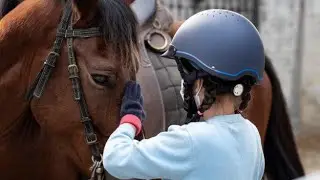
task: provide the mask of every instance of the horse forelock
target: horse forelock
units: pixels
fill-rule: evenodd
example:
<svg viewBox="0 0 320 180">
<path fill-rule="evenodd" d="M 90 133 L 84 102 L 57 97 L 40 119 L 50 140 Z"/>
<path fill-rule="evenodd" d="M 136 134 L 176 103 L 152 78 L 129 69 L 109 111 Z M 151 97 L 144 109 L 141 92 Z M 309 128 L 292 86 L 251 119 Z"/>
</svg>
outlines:
<svg viewBox="0 0 320 180">
<path fill-rule="evenodd" d="M 98 6 L 101 17 L 101 25 L 103 29 L 104 34 L 104 38 L 109 47 L 111 47 L 115 52 L 119 52 L 124 66 L 133 70 L 137 71 L 139 55 L 138 36 L 137 27 L 138 29 L 138 24 L 134 14 L 129 5 L 125 1 L 121 0 L 107 0 L 109 1 L 102 0 L 98 0 Z"/>
</svg>

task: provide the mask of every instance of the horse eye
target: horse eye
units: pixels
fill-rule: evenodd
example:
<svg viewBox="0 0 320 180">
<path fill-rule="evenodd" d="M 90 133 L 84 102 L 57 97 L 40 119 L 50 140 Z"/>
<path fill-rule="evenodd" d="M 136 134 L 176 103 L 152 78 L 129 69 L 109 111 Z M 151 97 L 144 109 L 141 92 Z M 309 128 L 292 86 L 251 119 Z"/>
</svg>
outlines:
<svg viewBox="0 0 320 180">
<path fill-rule="evenodd" d="M 94 80 L 95 83 L 101 86 L 109 87 L 111 88 L 115 86 L 115 80 L 113 80 L 113 78 L 109 76 L 103 75 L 102 75 L 95 74 L 91 75 L 93 80 Z"/>
</svg>

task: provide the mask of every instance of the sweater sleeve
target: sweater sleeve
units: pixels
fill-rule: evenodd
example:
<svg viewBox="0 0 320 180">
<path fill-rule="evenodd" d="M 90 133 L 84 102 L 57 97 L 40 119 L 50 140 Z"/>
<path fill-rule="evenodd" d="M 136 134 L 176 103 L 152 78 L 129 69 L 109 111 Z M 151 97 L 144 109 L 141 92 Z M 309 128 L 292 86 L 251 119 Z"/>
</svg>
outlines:
<svg viewBox="0 0 320 180">
<path fill-rule="evenodd" d="M 153 179 L 157 178 L 170 179 L 181 179 L 191 171 L 194 165 L 193 154 L 193 145 L 191 141 L 190 135 L 184 126 L 175 126 L 177 125 L 170 126 L 167 132 L 163 132 L 154 137 L 140 141 L 134 140 L 135 132 L 135 128 L 131 124 L 125 123 L 118 127 L 114 133 L 110 136 L 105 146 L 103 156 L 103 164 L 108 173 L 117 178 L 122 179 L 136 178 L 141 179 Z"/>
</svg>

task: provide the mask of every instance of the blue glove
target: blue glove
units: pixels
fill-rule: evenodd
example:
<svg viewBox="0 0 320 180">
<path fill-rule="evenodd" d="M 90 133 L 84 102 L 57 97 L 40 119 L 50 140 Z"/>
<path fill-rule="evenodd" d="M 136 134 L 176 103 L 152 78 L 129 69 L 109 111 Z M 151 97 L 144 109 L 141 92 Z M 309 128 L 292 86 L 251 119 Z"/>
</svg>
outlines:
<svg viewBox="0 0 320 180">
<path fill-rule="evenodd" d="M 146 119 L 146 115 L 144 110 L 143 107 L 143 98 L 141 94 L 141 88 L 139 84 L 133 81 L 128 81 L 125 87 L 125 89 L 124 96 L 123 96 L 121 108 L 120 113 L 120 118 L 124 117 L 124 116 L 129 114 L 134 115 L 140 119 L 141 123 Z"/>
</svg>

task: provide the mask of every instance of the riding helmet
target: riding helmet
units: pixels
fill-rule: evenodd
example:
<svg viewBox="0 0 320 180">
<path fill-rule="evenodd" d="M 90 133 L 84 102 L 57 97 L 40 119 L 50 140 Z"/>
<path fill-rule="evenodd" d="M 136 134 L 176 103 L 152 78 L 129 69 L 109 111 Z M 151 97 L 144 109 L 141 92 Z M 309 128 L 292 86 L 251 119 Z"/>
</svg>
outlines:
<svg viewBox="0 0 320 180">
<path fill-rule="evenodd" d="M 169 48 L 162 56 L 174 59 L 179 59 L 183 64 L 183 61 L 188 61 L 194 68 L 202 70 L 211 75 L 226 81 L 234 81 L 238 80 L 244 76 L 251 76 L 255 84 L 262 80 L 264 69 L 265 60 L 263 43 L 257 29 L 247 18 L 240 14 L 232 11 L 220 9 L 210 9 L 198 13 L 192 16 L 183 23 L 176 33 Z"/>
</svg>

